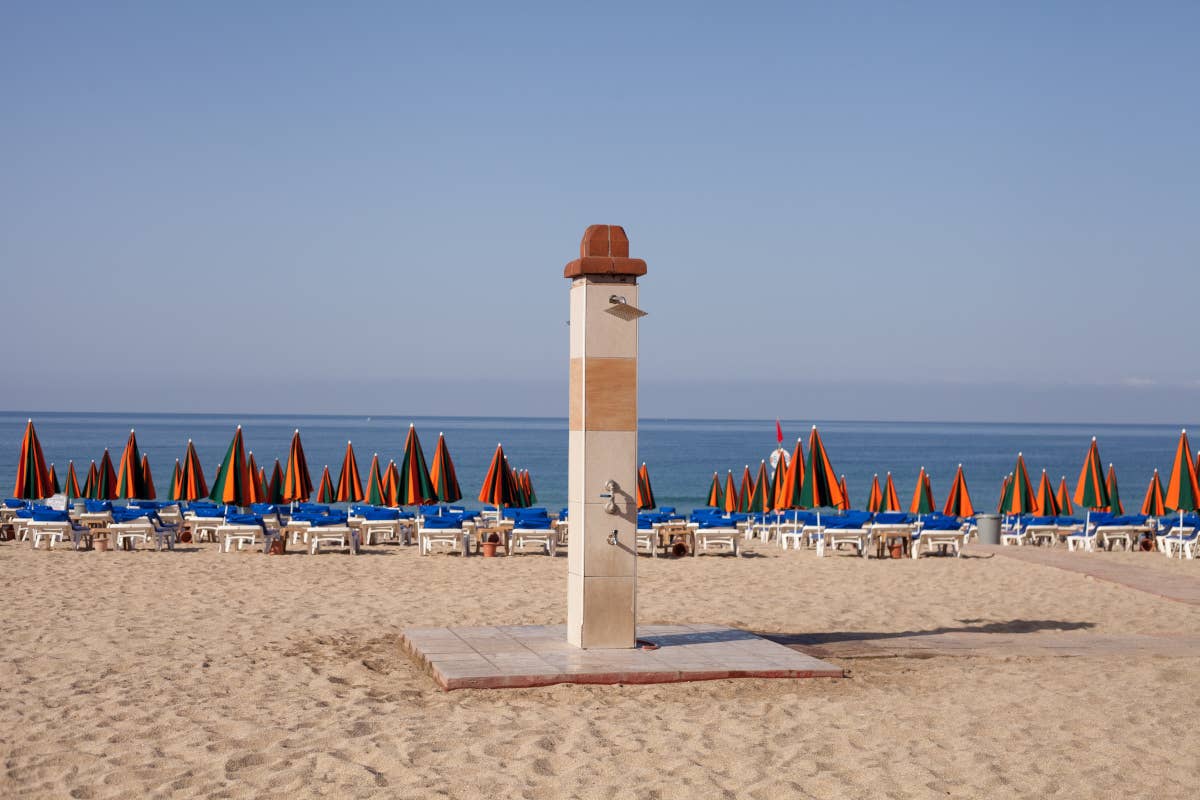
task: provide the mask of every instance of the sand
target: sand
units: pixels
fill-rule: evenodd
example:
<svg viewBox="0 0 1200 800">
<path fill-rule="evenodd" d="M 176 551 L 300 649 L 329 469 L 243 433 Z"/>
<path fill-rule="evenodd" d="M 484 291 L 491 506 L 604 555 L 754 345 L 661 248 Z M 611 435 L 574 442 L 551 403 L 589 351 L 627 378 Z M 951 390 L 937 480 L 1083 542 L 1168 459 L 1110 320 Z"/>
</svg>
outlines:
<svg viewBox="0 0 1200 800">
<path fill-rule="evenodd" d="M 0 545 L 6 604 L 0 651 L 0 736 L 2 797 L 603 797 L 1195 797 L 1200 790 L 1196 745 L 1200 692 L 1200 658 L 1105 651 L 1074 657 L 1031 657 L 998 650 L 986 655 L 833 659 L 853 672 L 847 679 L 441 692 L 398 651 L 398 632 L 408 625 L 561 623 L 565 616 L 565 560 L 533 555 L 502 559 L 416 556 L 415 549 L 385 546 L 366 556 L 218 554 L 212 546 L 178 553 L 36 552 L 11 542 Z M 978 631 L 1049 643 L 1054 636 L 1194 635 L 1200 632 L 1200 609 L 1080 575 L 1000 557 L 879 561 L 765 548 L 751 558 L 640 559 L 640 617 L 645 623 L 713 622 L 778 634 L 809 634 L 832 643 L 857 635 L 881 647 L 930 631 Z M 1200 562 L 1168 563 L 1154 554 L 1080 554 L 1080 558 L 1115 558 L 1200 578 Z"/>
</svg>

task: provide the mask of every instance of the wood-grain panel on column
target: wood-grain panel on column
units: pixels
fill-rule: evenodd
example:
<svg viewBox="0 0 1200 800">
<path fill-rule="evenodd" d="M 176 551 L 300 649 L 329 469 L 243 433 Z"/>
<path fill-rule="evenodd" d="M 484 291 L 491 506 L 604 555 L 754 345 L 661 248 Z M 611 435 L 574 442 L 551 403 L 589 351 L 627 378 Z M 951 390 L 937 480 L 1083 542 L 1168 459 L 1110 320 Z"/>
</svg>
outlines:
<svg viewBox="0 0 1200 800">
<path fill-rule="evenodd" d="M 584 367 L 584 398 L 587 430 L 617 430 L 628 431 L 637 429 L 637 358 L 587 358 Z"/>
</svg>

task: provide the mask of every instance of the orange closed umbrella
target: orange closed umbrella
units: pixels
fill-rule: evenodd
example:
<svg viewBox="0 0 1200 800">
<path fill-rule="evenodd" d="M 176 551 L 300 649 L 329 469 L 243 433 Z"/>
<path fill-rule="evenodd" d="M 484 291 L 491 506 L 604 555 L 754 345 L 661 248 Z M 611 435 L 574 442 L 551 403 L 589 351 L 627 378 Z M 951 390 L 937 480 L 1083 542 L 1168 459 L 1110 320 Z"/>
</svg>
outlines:
<svg viewBox="0 0 1200 800">
<path fill-rule="evenodd" d="M 217 469 L 209 498 L 215 502 L 227 505 L 245 506 L 253 502 L 254 484 L 258 476 L 251 473 L 246 458 L 242 428 L 239 424 L 228 448 L 224 459 Z M 188 469 L 185 461 L 184 470 Z"/>
<path fill-rule="evenodd" d="M 738 492 L 738 507 L 736 510 L 740 512 L 750 512 L 754 482 L 747 464 L 745 466 Z"/>
<path fill-rule="evenodd" d="M 970 496 L 962 466 L 959 463 L 943 512 L 946 516 L 969 517 L 974 515 L 975 511 Z"/>
<path fill-rule="evenodd" d="M 1109 504 L 1107 489 L 1101 460 L 1099 455 L 1096 437 L 1093 437 L 1083 464 L 1074 494 L 1074 501 L 1077 506 L 1091 510 L 1104 510 Z"/>
<path fill-rule="evenodd" d="M 31 500 L 48 498 L 53 492 L 42 450 L 31 419 L 26 422 L 27 424 L 20 448 L 16 481 L 13 494 L 14 498 Z"/>
<path fill-rule="evenodd" d="M 398 494 L 399 478 L 399 471 L 393 459 L 384 472 L 384 481 L 383 485 L 384 495 L 384 505 L 391 507 L 395 507 L 399 506 Z"/>
<path fill-rule="evenodd" d="M 883 493 L 883 503 L 881 511 L 886 512 L 899 512 L 901 508 L 897 493 L 890 470 L 886 475 L 885 487 Z"/>
<path fill-rule="evenodd" d="M 324 468 L 317 495 L 317 502 L 325 504 L 337 502 L 337 494 L 332 481 L 327 464 Z"/>
<path fill-rule="evenodd" d="M 103 500 L 112 500 L 117 499 L 117 476 L 107 447 L 103 453 L 98 469 L 98 478 L 94 490 L 94 499 Z"/>
<path fill-rule="evenodd" d="M 498 513 L 502 514 L 502 509 L 506 506 L 511 506 L 519 504 L 519 494 L 509 466 L 501 444 L 498 444 L 477 498 L 479 502 L 496 506 Z"/>
<path fill-rule="evenodd" d="M 68 503 L 72 500 L 83 496 L 78 481 L 75 469 L 74 470 L 73 461 L 69 461 L 69 464 L 64 486 L 64 490 Z"/>
<path fill-rule="evenodd" d="M 1056 499 L 1061 515 L 1070 516 L 1074 513 L 1070 495 L 1067 486 L 1065 476 L 1061 476 L 1060 483 L 1056 495 Z"/>
<path fill-rule="evenodd" d="M 209 490 L 205 480 L 201 463 L 191 439 L 189 439 L 181 468 L 176 496 L 172 499 L 190 502 L 209 496 Z"/>
<path fill-rule="evenodd" d="M 249 480 L 247 500 L 246 505 L 267 502 L 267 490 L 265 474 L 256 461 L 252 450 L 248 455 L 248 466 Z"/>
<path fill-rule="evenodd" d="M 1166 509 L 1162 484 L 1157 469 L 1155 469 L 1147 489 L 1140 513 L 1145 515 L 1158 517 L 1166 514 Z"/>
<path fill-rule="evenodd" d="M 314 490 L 300 437 L 299 430 L 295 428 L 289 450 L 289 454 L 285 471 L 282 490 L 282 501 L 287 503 L 300 502 L 307 502 Z"/>
<path fill-rule="evenodd" d="M 268 481 L 267 480 L 266 502 L 277 505 L 283 504 L 285 502 L 283 498 L 283 486 L 284 482 L 283 473 L 279 460 L 275 458 L 272 472 Z"/>
<path fill-rule="evenodd" d="M 384 479 L 380 467 L 378 454 L 374 453 L 368 472 L 368 481 L 363 500 L 369 505 L 378 506 L 385 505 Z"/>
<path fill-rule="evenodd" d="M 922 465 L 919 472 L 912 500 L 910 506 L 909 513 L 918 515 L 933 514 L 936 508 L 932 495 L 930 479 Z"/>
<path fill-rule="evenodd" d="M 654 508 L 656 504 L 649 476 L 648 467 L 644 461 L 638 471 L 636 491 L 636 499 L 638 510 L 646 510 Z"/>
<path fill-rule="evenodd" d="M 346 450 L 338 481 L 336 497 L 337 502 L 360 502 L 363 498 L 363 489 L 355 456 L 351 442 L 348 441 Z"/>
<path fill-rule="evenodd" d="M 851 509 L 851 504 L 847 489 L 845 475 L 841 474 L 839 481 L 839 487 L 842 497 L 839 507 L 843 511 Z"/>
<path fill-rule="evenodd" d="M 785 484 L 782 493 L 782 503 L 780 507 L 787 509 L 800 508 L 801 496 L 805 475 L 804 453 L 801 439 L 797 438 L 795 447 L 784 477 Z"/>
<path fill-rule="evenodd" d="M 459 501 L 462 497 L 461 489 L 451 457 L 443 433 L 439 433 L 439 437 L 432 464 L 429 471 L 429 477 L 438 501 L 445 503 L 453 503 Z"/>
<path fill-rule="evenodd" d="M 131 429 L 128 439 L 119 462 L 119 469 L 116 484 L 116 496 L 121 499 L 152 499 L 147 496 L 143 478 L 142 460 L 137 444 L 135 432 Z"/>
<path fill-rule="evenodd" d="M 723 494 L 718 473 L 714 472 L 711 484 L 705 499 L 705 505 L 714 508 L 721 508 L 723 505 Z"/>
<path fill-rule="evenodd" d="M 724 510 L 729 513 L 736 512 L 739 507 L 739 500 L 731 469 L 728 470 L 725 484 L 724 501 Z"/>
<path fill-rule="evenodd" d="M 1006 494 L 1002 501 L 1002 513 L 1013 515 L 1029 514 L 1034 508 L 1034 493 L 1022 453 L 1018 453 L 1016 465 Z"/>
<path fill-rule="evenodd" d="M 1039 483 L 1035 493 L 1035 504 L 1034 513 L 1043 516 L 1058 516 L 1059 512 L 1056 496 L 1045 469 L 1043 469 Z"/>
<path fill-rule="evenodd" d="M 57 494 L 61 492 L 61 487 L 53 463 L 51 463 L 48 468 L 47 474 L 52 494 Z"/>
<path fill-rule="evenodd" d="M 148 459 L 148 455 L 143 454 L 141 464 L 142 481 L 144 494 L 141 499 L 152 500 L 156 499 L 156 489 L 153 480 L 150 464 Z"/>
<path fill-rule="evenodd" d="M 878 479 L 877 473 L 873 475 L 872 485 L 867 499 L 866 510 L 872 513 L 879 513 L 882 509 L 882 503 L 883 499 L 882 492 Z"/>
</svg>

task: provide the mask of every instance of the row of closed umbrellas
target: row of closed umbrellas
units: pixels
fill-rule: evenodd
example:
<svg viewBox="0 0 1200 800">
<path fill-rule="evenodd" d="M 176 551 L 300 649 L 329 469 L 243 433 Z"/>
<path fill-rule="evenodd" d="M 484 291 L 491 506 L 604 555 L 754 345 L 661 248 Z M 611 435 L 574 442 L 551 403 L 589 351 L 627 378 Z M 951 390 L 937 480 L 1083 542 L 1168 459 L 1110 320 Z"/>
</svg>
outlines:
<svg viewBox="0 0 1200 800">
<path fill-rule="evenodd" d="M 757 513 L 802 508 L 830 507 L 845 510 L 851 507 L 844 476 L 837 477 L 815 425 L 809 436 L 807 460 L 799 438 L 789 460 L 781 455 L 772 474 L 763 460 L 755 478 L 746 465 L 738 486 L 730 469 L 723 484 L 715 471 L 705 498 L 706 505 L 732 512 Z M 1064 475 L 1055 491 L 1044 469 L 1035 491 L 1022 453 L 1018 454 L 1014 471 L 1004 478 L 997 513 L 1007 514 L 1069 515 L 1073 513 L 1072 501 L 1081 509 L 1124 513 L 1114 465 L 1109 464 L 1107 475 L 1103 469 L 1097 442 L 1094 436 L 1087 452 L 1073 496 L 1069 493 Z M 1152 474 L 1140 513 L 1160 516 L 1170 512 L 1200 510 L 1200 455 L 1194 461 L 1185 429 L 1180 435 L 1170 478 L 1164 491 L 1157 469 Z M 960 463 L 941 513 L 952 516 L 969 517 L 976 513 Z M 902 510 L 890 471 L 882 488 L 875 474 L 865 508 L 872 513 Z M 929 475 L 921 466 L 908 512 L 925 515 L 937 511 Z"/>
<path fill-rule="evenodd" d="M 298 429 L 294 432 L 285 467 L 276 459 L 269 477 L 245 448 L 242 429 L 239 425 L 209 488 L 193 443 L 189 439 L 183 460 L 176 460 L 166 499 L 173 501 L 207 500 L 244 507 L 255 503 L 332 502 L 366 502 L 374 505 L 393 506 L 458 502 L 463 496 L 444 436 L 440 433 L 431 468 L 427 464 L 415 427 L 410 426 L 399 465 L 393 460 L 383 469 L 377 453 L 373 456 L 364 487 L 352 445 L 349 441 L 336 484 L 326 465 L 317 486 L 313 486 Z M 52 465 L 47 466 L 31 419 L 22 438 L 14 498 L 37 500 L 64 493 L 69 503 L 73 498 L 153 500 L 157 495 L 148 458 L 139 452 L 135 431 L 131 430 L 123 452 L 115 467 L 106 448 L 99 464 L 92 462 L 81 487 L 72 461 L 61 485 Z M 499 443 L 477 500 L 499 506 L 530 506 L 537 500 L 529 471 L 512 469 Z"/>
</svg>

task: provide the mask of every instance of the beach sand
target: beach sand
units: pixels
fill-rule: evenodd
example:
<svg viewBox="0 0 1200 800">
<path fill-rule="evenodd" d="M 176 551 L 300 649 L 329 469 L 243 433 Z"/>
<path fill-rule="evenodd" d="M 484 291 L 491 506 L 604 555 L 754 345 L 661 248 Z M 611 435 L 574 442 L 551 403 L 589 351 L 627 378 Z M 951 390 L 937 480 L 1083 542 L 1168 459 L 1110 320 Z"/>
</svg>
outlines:
<svg viewBox="0 0 1200 800">
<path fill-rule="evenodd" d="M 6 604 L 0 651 L 0 744 L 4 757 L 2 797 L 578 797 L 633 798 L 733 797 L 1195 797 L 1200 790 L 1196 750 L 1200 663 L 1194 652 L 1164 656 L 1105 651 L 1067 657 L 995 649 L 981 656 L 828 658 L 852 671 L 848 679 L 724 681 L 691 684 L 442 692 L 398 650 L 398 632 L 407 625 L 563 623 L 567 559 L 418 557 L 414 549 L 385 546 L 366 556 L 217 554 L 212 544 L 192 553 L 38 553 L 11 542 L 0 545 Z M 863 639 L 885 657 L 890 645 L 938 631 L 996 634 L 1025 643 L 1129 634 L 1200 634 L 1200 608 L 1064 571 L 998 557 L 880 561 L 763 548 L 754 558 L 640 559 L 640 620 L 646 623 L 711 622 L 775 634 L 814 636 L 832 650 L 844 639 Z M 1169 564 L 1156 554 L 1080 554 L 1080 558 L 1114 558 L 1200 578 L 1197 562 Z"/>
</svg>

